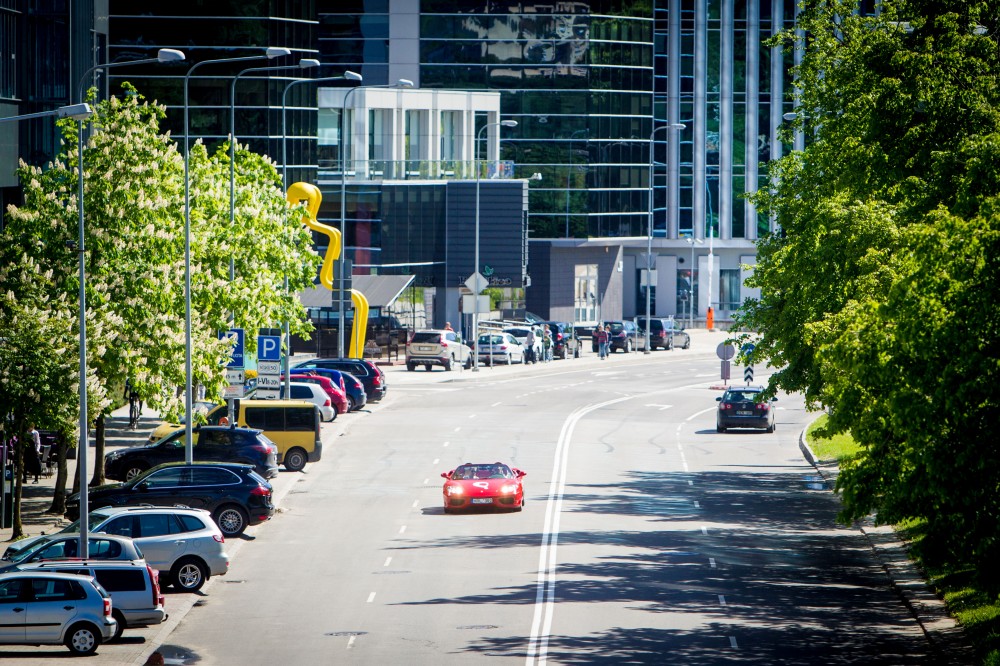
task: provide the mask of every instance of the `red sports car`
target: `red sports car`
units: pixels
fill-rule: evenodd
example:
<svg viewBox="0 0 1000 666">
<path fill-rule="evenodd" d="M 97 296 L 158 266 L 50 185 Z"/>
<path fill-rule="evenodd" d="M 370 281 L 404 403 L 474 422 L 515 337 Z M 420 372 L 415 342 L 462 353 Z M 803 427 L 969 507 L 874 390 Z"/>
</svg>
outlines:
<svg viewBox="0 0 1000 666">
<path fill-rule="evenodd" d="M 446 479 L 443 489 L 444 509 L 446 513 L 474 507 L 490 507 L 505 508 L 520 512 L 524 503 L 524 496 L 522 480 L 526 473 L 502 463 L 479 464 L 466 463 L 451 471 L 441 474 Z"/>
</svg>

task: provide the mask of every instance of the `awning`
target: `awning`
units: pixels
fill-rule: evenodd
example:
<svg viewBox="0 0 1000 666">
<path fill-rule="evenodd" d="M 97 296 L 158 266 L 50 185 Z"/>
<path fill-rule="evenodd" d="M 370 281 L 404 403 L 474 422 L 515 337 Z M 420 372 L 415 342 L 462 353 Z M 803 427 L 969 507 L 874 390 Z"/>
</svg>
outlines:
<svg viewBox="0 0 1000 666">
<path fill-rule="evenodd" d="M 363 294 L 371 308 L 385 308 L 393 304 L 400 295 L 410 284 L 415 279 L 415 275 L 352 275 L 352 287 Z"/>
</svg>

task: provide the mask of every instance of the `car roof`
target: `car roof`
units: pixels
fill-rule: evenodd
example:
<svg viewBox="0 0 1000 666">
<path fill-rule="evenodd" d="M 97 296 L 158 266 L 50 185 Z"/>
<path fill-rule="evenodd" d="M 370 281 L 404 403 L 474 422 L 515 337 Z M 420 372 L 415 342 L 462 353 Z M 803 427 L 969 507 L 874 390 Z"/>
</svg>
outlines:
<svg viewBox="0 0 1000 666">
<path fill-rule="evenodd" d="M 127 513 L 136 513 L 154 511 L 170 511 L 211 515 L 208 510 L 181 505 L 169 505 L 165 506 L 147 505 L 141 505 L 137 506 L 111 506 L 98 508 L 91 511 L 91 513 L 100 513 L 101 515 L 114 516 Z"/>
<path fill-rule="evenodd" d="M 4 573 L 0 573 L 0 580 L 15 578 L 30 578 L 38 576 L 38 572 L 30 571 L 13 570 Z M 68 580 L 76 580 L 91 581 L 90 577 L 83 575 L 46 571 L 45 576 L 50 577 Z"/>
<path fill-rule="evenodd" d="M 149 472 L 162 469 L 176 467 L 214 467 L 235 470 L 253 470 L 254 466 L 249 464 L 225 462 L 199 461 L 191 462 L 171 462 L 163 463 L 154 467 L 150 468 Z M 314 406 L 311 402 L 307 404 Z"/>
<path fill-rule="evenodd" d="M 262 433 L 262 430 L 255 428 L 242 427 L 234 425 L 203 425 L 195 429 L 202 431 L 238 431 L 258 434 Z"/>
<path fill-rule="evenodd" d="M 23 571 L 30 570 L 43 570 L 58 567 L 88 567 L 101 568 L 120 567 L 143 568 L 147 566 L 146 560 L 117 560 L 95 559 L 67 558 L 62 558 L 58 559 L 48 560 L 26 563 L 17 565 L 19 569 Z"/>
<path fill-rule="evenodd" d="M 765 390 L 763 386 L 739 386 L 735 385 L 727 387 L 726 391 L 755 391 L 757 392 Z"/>
</svg>

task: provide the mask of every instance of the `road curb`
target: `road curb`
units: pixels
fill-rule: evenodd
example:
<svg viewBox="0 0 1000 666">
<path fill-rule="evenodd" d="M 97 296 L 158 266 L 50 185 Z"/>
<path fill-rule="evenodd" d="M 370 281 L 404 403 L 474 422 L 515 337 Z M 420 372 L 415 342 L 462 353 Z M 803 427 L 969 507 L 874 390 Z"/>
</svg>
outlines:
<svg viewBox="0 0 1000 666">
<path fill-rule="evenodd" d="M 924 573 L 910 557 L 906 541 L 889 525 L 876 526 L 873 517 L 868 516 L 858 524 L 858 529 L 865 537 L 872 551 L 887 577 L 890 584 L 919 625 L 934 652 L 935 663 L 944 666 L 967 666 L 974 663 L 975 654 L 960 624 L 948 613 L 946 605 L 927 581 Z M 808 426 L 800 432 L 798 446 L 805 460 L 815 468 L 831 491 L 835 488 L 837 465 L 820 462 L 807 443 L 805 435 Z"/>
</svg>

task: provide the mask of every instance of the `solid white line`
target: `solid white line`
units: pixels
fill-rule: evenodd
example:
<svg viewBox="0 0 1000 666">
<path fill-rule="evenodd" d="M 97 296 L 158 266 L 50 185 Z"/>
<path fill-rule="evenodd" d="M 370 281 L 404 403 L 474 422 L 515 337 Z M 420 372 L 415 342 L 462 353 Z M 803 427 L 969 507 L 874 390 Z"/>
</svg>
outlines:
<svg viewBox="0 0 1000 666">
<path fill-rule="evenodd" d="M 376 594 L 376 592 L 371 592 L 368 598 L 366 603 L 372 603 L 375 598 Z"/>
<path fill-rule="evenodd" d="M 730 644 L 733 649 L 738 648 L 737 641 L 735 637 L 734 636 L 730 636 L 729 638 Z"/>
<path fill-rule="evenodd" d="M 575 427 L 581 418 L 591 412 L 609 405 L 628 400 L 634 396 L 625 396 L 577 409 L 566 418 L 561 429 L 554 455 L 554 463 L 546 509 L 540 551 L 535 606 L 526 660 L 526 665 L 545 664 L 547 657 L 547 649 L 554 614 L 558 535 L 568 466 L 569 446 Z"/>
<path fill-rule="evenodd" d="M 383 565 L 384 567 L 388 567 L 392 559 L 392 557 L 390 556 L 388 557 L 387 557 Z"/>
<path fill-rule="evenodd" d="M 690 421 L 699 416 L 708 412 L 717 411 L 717 407 L 711 407 L 700 411 L 693 414 L 686 419 L 686 421 Z"/>
<path fill-rule="evenodd" d="M 348 643 L 347 644 L 347 649 L 351 649 L 352 648 L 357 636 L 356 635 L 352 635 L 349 639 Z"/>
</svg>

